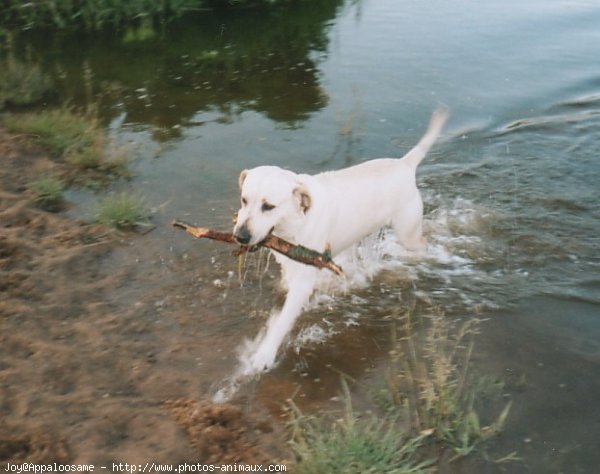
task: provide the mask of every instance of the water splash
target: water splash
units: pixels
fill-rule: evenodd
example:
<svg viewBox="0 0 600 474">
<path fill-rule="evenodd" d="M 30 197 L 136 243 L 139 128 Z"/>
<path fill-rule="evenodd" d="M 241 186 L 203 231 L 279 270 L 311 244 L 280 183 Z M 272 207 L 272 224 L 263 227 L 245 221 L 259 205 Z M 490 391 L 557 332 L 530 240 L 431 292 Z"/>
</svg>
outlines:
<svg viewBox="0 0 600 474">
<path fill-rule="evenodd" d="M 231 400 L 235 395 L 238 391 L 242 382 L 239 377 L 233 377 L 225 380 L 222 384 L 223 386 L 216 391 L 211 400 L 215 403 L 225 403 Z"/>
</svg>

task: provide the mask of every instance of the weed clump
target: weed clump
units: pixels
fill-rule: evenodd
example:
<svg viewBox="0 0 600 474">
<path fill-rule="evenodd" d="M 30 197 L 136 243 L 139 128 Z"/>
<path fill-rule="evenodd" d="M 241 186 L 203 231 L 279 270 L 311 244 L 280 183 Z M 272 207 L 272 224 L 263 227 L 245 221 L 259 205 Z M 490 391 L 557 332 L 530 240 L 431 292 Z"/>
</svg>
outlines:
<svg viewBox="0 0 600 474">
<path fill-rule="evenodd" d="M 407 474 L 422 474 L 433 472 L 433 460 L 421 460 L 418 450 L 423 444 L 425 436 L 412 436 L 404 430 L 394 417 L 382 418 L 372 414 L 360 417 L 353 412 L 349 389 L 343 380 L 345 408 L 343 417 L 327 426 L 323 421 L 302 414 L 296 406 L 292 404 L 293 416 L 292 427 L 293 431 L 292 446 L 297 458 L 296 471 L 301 474 L 384 473 Z"/>
<path fill-rule="evenodd" d="M 330 422 L 303 415 L 292 402 L 292 447 L 297 459 L 297 472 L 305 474 L 348 473 L 427 473 L 436 471 L 434 464 L 467 456 L 503 430 L 512 402 L 505 403 L 496 418 L 483 423 L 478 411 L 482 400 L 500 394 L 502 387 L 488 378 L 474 379 L 469 372 L 474 336 L 477 332 L 479 320 L 475 318 L 458 324 L 440 314 L 433 314 L 423 325 L 425 330 L 415 333 L 410 310 L 406 314 L 394 318 L 397 324 L 392 326 L 392 345 L 390 364 L 385 383 L 385 389 L 376 396 L 377 408 L 360 416 L 353 413 L 351 402 L 351 396 L 346 383 L 342 382 L 345 405 L 344 416 L 336 421 Z M 518 459 L 515 452 L 493 462 L 510 462 Z"/>
<path fill-rule="evenodd" d="M 100 198 L 97 203 L 95 217 L 97 222 L 113 228 L 122 230 L 133 229 L 139 225 L 147 222 L 148 214 L 142 198 L 135 194 L 123 192 L 119 194 L 110 195 Z"/>
<path fill-rule="evenodd" d="M 19 133 L 27 134 L 40 144 L 48 148 L 55 157 L 62 160 L 76 172 L 84 171 L 116 176 L 127 176 L 127 155 L 125 150 L 114 145 L 107 136 L 98 119 L 93 116 L 77 113 L 69 107 L 63 107 L 58 109 L 34 113 L 16 114 L 10 115 L 4 119 L 4 124 L 9 131 Z"/>
<path fill-rule="evenodd" d="M 488 380 L 474 378 L 469 371 L 475 336 L 480 322 L 476 317 L 459 325 L 440 314 L 433 314 L 428 320 L 423 342 L 418 345 L 413 331 L 410 310 L 399 319 L 403 337 L 394 336 L 395 343 L 391 355 L 391 367 L 387 379 L 392 409 L 403 411 L 411 421 L 412 429 L 419 433 L 427 433 L 443 445 L 452 449 L 455 453 L 453 459 L 468 455 L 485 442 L 502 431 L 510 410 L 511 402 L 507 402 L 495 419 L 483 424 L 477 410 L 480 401 L 493 392 Z"/>
<path fill-rule="evenodd" d="M 14 114 L 5 118 L 4 123 L 8 130 L 12 132 L 23 133 L 29 135 L 42 145 L 48 147 L 54 155 L 61 156 L 72 147 L 89 143 L 95 135 L 97 127 L 95 121 L 83 120 L 82 117 L 68 108 L 55 109 L 36 113 Z"/>
<path fill-rule="evenodd" d="M 31 193 L 33 194 L 36 204 L 43 209 L 54 212 L 60 210 L 64 202 L 64 196 L 65 184 L 63 180 L 58 177 L 52 176 L 44 176 L 30 183 L 28 187 Z"/>
</svg>

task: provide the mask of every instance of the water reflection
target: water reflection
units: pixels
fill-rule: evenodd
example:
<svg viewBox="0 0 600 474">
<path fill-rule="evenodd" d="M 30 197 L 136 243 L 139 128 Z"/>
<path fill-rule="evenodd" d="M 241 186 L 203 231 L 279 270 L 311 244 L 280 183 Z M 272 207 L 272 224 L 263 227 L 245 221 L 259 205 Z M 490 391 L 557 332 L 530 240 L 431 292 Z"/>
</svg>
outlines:
<svg viewBox="0 0 600 474">
<path fill-rule="evenodd" d="M 40 51 L 36 56 L 43 57 L 43 69 L 55 78 L 60 101 L 69 100 L 77 105 L 100 97 L 102 115 L 108 120 L 119 114 L 126 114 L 125 123 L 152 125 L 157 139 L 166 140 L 180 134 L 180 127 L 205 123 L 205 112 L 210 112 L 211 120 L 227 123 L 234 121 L 245 111 L 255 111 L 287 127 L 294 127 L 325 106 L 328 98 L 320 86 L 319 63 L 325 56 L 328 43 L 328 28 L 343 0 L 326 0 L 317 9 L 309 4 L 299 4 L 290 8 L 269 10 L 253 9 L 230 13 L 213 13 L 187 17 L 151 33 L 107 32 L 85 36 L 62 33 L 50 36 L 40 33 L 23 33 L 17 42 L 21 50 Z"/>
</svg>

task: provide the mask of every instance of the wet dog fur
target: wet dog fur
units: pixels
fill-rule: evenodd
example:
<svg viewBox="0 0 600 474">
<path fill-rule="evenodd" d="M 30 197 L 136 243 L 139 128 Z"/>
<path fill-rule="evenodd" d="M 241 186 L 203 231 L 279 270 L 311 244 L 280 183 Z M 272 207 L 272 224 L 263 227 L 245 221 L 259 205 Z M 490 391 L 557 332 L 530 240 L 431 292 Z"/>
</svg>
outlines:
<svg viewBox="0 0 600 474">
<path fill-rule="evenodd" d="M 274 166 L 264 166 L 242 171 L 239 177 L 241 205 L 233 232 L 239 243 L 246 245 L 256 245 L 271 233 L 291 242 L 322 252 L 330 246 L 333 257 L 385 226 L 391 225 L 398 241 L 408 250 L 418 250 L 427 246 L 422 234 L 423 204 L 415 179 L 416 169 L 440 134 L 448 115 L 447 110 L 440 108 L 433 113 L 428 129 L 417 145 L 401 158 L 384 158 L 371 160 L 349 168 L 312 175 L 300 174 Z M 246 360 L 245 373 L 256 373 L 273 366 L 278 349 L 311 296 L 320 270 L 274 254 L 282 269 L 282 282 L 287 291 L 285 302 L 280 311 L 272 314 L 263 331 L 258 335 Z"/>
</svg>

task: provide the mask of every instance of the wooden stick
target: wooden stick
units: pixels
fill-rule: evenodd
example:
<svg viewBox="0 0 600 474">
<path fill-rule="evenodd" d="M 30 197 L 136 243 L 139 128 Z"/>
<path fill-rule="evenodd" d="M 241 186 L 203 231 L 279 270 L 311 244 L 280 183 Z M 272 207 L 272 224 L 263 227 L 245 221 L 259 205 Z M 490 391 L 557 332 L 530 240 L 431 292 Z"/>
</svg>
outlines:
<svg viewBox="0 0 600 474">
<path fill-rule="evenodd" d="M 260 246 L 271 249 L 284 255 L 291 259 L 307 265 L 311 265 L 321 269 L 325 268 L 339 275 L 343 275 L 342 268 L 333 262 L 329 248 L 323 253 L 302 246 L 293 244 L 273 235 L 269 235 L 261 242 L 254 247 Z M 176 227 L 181 228 L 191 235 L 197 238 L 206 238 L 233 244 L 238 244 L 232 233 L 218 231 L 207 228 L 194 226 L 181 220 L 173 220 L 172 225 Z M 253 247 L 241 246 L 238 254 L 253 250 Z"/>
</svg>

